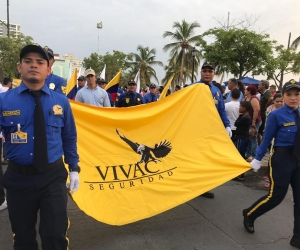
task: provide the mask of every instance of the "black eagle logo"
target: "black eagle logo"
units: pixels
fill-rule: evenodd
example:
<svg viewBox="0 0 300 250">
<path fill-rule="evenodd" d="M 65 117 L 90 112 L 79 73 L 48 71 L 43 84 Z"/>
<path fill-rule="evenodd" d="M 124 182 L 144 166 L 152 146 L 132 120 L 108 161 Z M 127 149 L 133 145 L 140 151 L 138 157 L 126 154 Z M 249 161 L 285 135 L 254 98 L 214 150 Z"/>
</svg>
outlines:
<svg viewBox="0 0 300 250">
<path fill-rule="evenodd" d="M 162 140 L 159 144 L 155 144 L 155 146 L 154 147 L 150 147 L 142 144 L 132 142 L 131 140 L 127 139 L 125 135 L 120 135 L 120 134 L 117 128 L 116 131 L 120 138 L 124 141 L 132 148 L 135 153 L 141 154 L 141 158 L 136 164 L 144 163 L 148 163 L 149 161 L 153 161 L 156 163 L 161 161 L 155 158 L 162 158 L 168 155 L 172 149 L 171 144 L 171 143 L 166 140 L 162 142 Z"/>
</svg>

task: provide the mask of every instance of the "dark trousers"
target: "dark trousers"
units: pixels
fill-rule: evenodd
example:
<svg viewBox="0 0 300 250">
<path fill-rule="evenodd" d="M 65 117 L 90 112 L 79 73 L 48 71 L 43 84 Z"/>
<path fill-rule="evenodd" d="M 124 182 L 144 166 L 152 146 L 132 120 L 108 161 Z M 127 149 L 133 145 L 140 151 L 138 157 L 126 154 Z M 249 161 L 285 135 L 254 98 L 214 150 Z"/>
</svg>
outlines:
<svg viewBox="0 0 300 250">
<path fill-rule="evenodd" d="M 4 202 L 5 198 L 5 195 L 3 186 L 2 182 L 3 176 L 3 169 L 1 164 L 2 158 L 2 138 L 0 138 L 0 205 Z"/>
<path fill-rule="evenodd" d="M 68 227 L 68 220 L 66 208 L 67 204 L 67 191 L 66 186 L 67 172 L 63 164 L 61 164 L 39 175 L 21 175 L 8 168 L 4 175 L 3 184 L 7 192 L 7 200 L 9 216 L 14 236 L 14 250 L 38 250 L 38 245 L 36 239 L 36 231 L 35 226 L 37 222 L 37 214 L 40 210 L 40 219 L 39 232 L 41 239 L 43 250 L 66 250 L 68 247 L 68 239 L 66 235 Z"/>
<path fill-rule="evenodd" d="M 243 158 L 245 158 L 245 154 L 249 143 L 249 138 L 239 138 L 241 139 L 236 139 L 235 138 L 234 143 L 237 149 Z"/>
<path fill-rule="evenodd" d="M 285 196 L 288 190 L 289 184 L 291 184 L 292 189 L 293 193 L 294 203 L 294 236 L 300 240 L 300 160 L 298 161 L 296 157 L 294 157 L 292 153 L 289 153 L 276 151 L 270 158 L 269 163 L 269 170 L 270 188 L 269 193 L 258 200 L 252 206 L 247 209 L 248 211 L 247 216 L 248 214 L 249 219 L 254 221 L 257 218 L 275 207 L 281 203 Z"/>
</svg>

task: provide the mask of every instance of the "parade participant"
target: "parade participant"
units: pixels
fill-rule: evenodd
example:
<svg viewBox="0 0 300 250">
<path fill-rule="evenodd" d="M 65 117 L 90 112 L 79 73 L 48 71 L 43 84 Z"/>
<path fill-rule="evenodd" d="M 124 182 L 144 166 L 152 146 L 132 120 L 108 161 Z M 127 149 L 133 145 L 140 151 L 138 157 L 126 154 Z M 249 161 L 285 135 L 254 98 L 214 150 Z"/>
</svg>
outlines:
<svg viewBox="0 0 300 250">
<path fill-rule="evenodd" d="M 244 222 L 245 229 L 250 233 L 254 233 L 254 221 L 259 217 L 280 204 L 287 192 L 290 184 L 293 192 L 294 210 L 294 227 L 293 236 L 290 242 L 291 245 L 300 248 L 300 153 L 300 118 L 299 114 L 300 92 L 300 83 L 293 80 L 288 81 L 290 82 L 285 83 L 282 89 L 284 103 L 283 107 L 271 112 L 268 117 L 263 140 L 261 144 L 257 149 L 257 154 L 255 158 L 250 164 L 255 172 L 260 168 L 261 161 L 274 137 L 274 152 L 271 156 L 269 162 L 269 168 L 270 189 L 269 193 L 261 198 L 248 208 L 243 210 Z"/>
<path fill-rule="evenodd" d="M 65 94 L 66 87 L 66 83 L 64 79 L 61 77 L 50 72 L 45 81 L 45 84 L 52 90 L 62 94 Z M 47 46 L 46 46 L 43 48 L 47 51 L 49 59 L 49 65 L 52 72 L 52 67 L 55 61 L 54 56 L 53 50 L 51 49 Z"/>
<path fill-rule="evenodd" d="M 117 98 L 115 105 L 115 107 L 127 107 L 134 106 L 138 105 L 143 104 L 143 97 L 138 93 L 136 91 L 137 86 L 135 81 L 129 81 L 127 85 L 128 90 L 127 92 L 122 94 L 118 97 Z"/>
<path fill-rule="evenodd" d="M 215 75 L 215 68 L 214 63 L 210 62 L 205 62 L 202 66 L 200 74 L 201 74 L 201 78 L 199 82 L 191 83 L 194 84 L 204 84 L 208 86 L 217 109 L 221 119 L 227 132 L 230 138 L 232 136 L 232 132 L 230 126 L 230 122 L 226 114 L 225 107 L 223 99 L 221 92 L 217 87 L 212 84 L 212 81 Z M 208 198 L 212 198 L 214 197 L 214 193 L 210 192 L 205 193 L 201 195 Z"/>
<path fill-rule="evenodd" d="M 243 100 L 244 96 L 244 84 L 236 79 L 234 78 L 233 78 L 228 81 L 228 85 L 227 86 L 230 91 L 226 94 L 226 102 L 230 102 L 232 100 L 231 98 L 231 94 L 230 94 L 233 89 L 239 89 L 240 91 L 240 96 L 238 100 L 240 103 Z"/>
<path fill-rule="evenodd" d="M 105 107 L 111 107 L 110 101 L 107 92 L 101 88 L 97 86 L 96 81 L 96 75 L 94 70 L 93 69 L 89 69 L 85 71 L 85 76 L 88 84 L 78 91 L 75 100 L 76 101 L 96 106 Z"/>
<path fill-rule="evenodd" d="M 114 102 L 113 101 L 110 93 L 105 90 L 106 85 L 107 87 L 107 81 L 106 83 L 105 79 L 101 78 L 97 78 L 96 82 L 98 86 L 99 87 L 106 91 L 109 98 L 109 100 L 112 108 L 114 106 Z"/>
<path fill-rule="evenodd" d="M 77 80 L 78 88 L 77 90 L 79 91 L 80 89 L 84 87 L 86 83 L 86 79 L 85 76 L 81 75 L 82 76 L 79 76 Z"/>
<path fill-rule="evenodd" d="M 46 51 L 38 45 L 27 45 L 20 51 L 20 62 L 18 70 L 22 77 L 22 81 L 19 87 L 0 95 L 0 124 L 6 138 L 7 146 L 8 167 L 3 178 L 3 185 L 7 192 L 7 201 L 9 216 L 12 228 L 14 250 L 24 249 L 37 250 L 38 246 L 36 235 L 37 212 L 40 212 L 40 221 L 39 230 L 43 250 L 68 249 L 68 240 L 66 233 L 68 228 L 67 205 L 67 193 L 66 182 L 68 174 L 62 159 L 63 154 L 65 163 L 69 166 L 70 183 L 69 187 L 72 194 L 79 188 L 79 180 L 78 173 L 80 169 L 78 163 L 76 128 L 70 105 L 66 97 L 54 91 L 50 91 L 44 81 L 50 72 L 49 59 Z"/>
<path fill-rule="evenodd" d="M 176 85 L 174 91 L 175 92 L 181 90 L 181 86 L 180 85 Z"/>
<path fill-rule="evenodd" d="M 151 83 L 149 87 L 149 90 L 150 92 L 146 94 L 143 98 L 143 102 L 145 103 L 149 103 L 157 101 L 159 99 L 159 95 L 157 93 L 156 95 L 157 89 L 157 88 L 155 84 Z"/>
</svg>

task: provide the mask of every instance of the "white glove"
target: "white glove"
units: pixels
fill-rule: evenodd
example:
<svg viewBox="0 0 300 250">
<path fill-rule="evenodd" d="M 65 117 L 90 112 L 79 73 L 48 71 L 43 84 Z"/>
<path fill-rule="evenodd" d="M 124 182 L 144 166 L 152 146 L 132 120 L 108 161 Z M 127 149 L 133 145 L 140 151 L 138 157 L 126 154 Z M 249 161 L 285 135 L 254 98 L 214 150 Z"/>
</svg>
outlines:
<svg viewBox="0 0 300 250">
<path fill-rule="evenodd" d="M 70 183 L 67 183 L 67 189 L 68 187 L 72 195 L 75 191 L 77 191 L 78 190 L 80 181 L 79 182 L 79 177 L 78 172 L 71 172 L 69 173 L 70 179 Z"/>
<path fill-rule="evenodd" d="M 232 138 L 232 132 L 230 127 L 226 127 L 226 130 L 230 138 L 231 136 Z"/>
<path fill-rule="evenodd" d="M 261 167 L 261 161 L 254 159 L 253 159 L 250 164 L 254 172 L 257 172 Z"/>
</svg>

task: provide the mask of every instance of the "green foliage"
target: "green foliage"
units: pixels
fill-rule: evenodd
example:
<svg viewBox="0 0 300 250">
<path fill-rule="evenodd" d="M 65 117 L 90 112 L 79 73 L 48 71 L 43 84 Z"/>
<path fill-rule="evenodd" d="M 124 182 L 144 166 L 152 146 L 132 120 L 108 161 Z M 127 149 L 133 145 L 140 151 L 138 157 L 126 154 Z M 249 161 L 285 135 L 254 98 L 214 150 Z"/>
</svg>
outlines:
<svg viewBox="0 0 300 250">
<path fill-rule="evenodd" d="M 196 28 L 200 28 L 200 24 L 197 22 L 189 23 L 182 19 L 182 23 L 174 22 L 173 27 L 176 32 L 166 31 L 163 35 L 164 38 L 169 37 L 175 42 L 168 44 L 163 47 L 164 51 L 170 51 L 170 66 L 172 67 L 178 64 L 180 65 L 180 73 L 179 78 L 181 86 L 186 82 L 187 78 L 187 74 L 184 73 L 192 70 L 192 56 L 191 52 L 195 44 L 202 42 L 202 37 L 199 35 L 194 36 Z M 195 57 L 195 70 L 197 73 L 201 55 L 201 54 L 198 50 Z M 175 68 L 177 69 L 177 65 Z"/>
<path fill-rule="evenodd" d="M 137 73 L 139 68 L 140 70 L 141 87 L 145 86 L 145 84 L 150 83 L 150 80 L 152 76 L 158 83 L 157 75 L 156 77 L 156 71 L 151 67 L 156 65 L 163 66 L 162 62 L 158 61 L 155 60 L 156 49 L 151 49 L 151 50 L 147 47 L 143 47 L 140 45 L 137 47 L 138 53 L 131 53 L 132 59 L 129 63 L 130 64 L 132 68 L 131 69 Z"/>
<path fill-rule="evenodd" d="M 15 78 L 19 77 L 19 75 L 17 69 L 17 65 L 20 59 L 19 55 L 22 48 L 27 45 L 33 43 L 33 41 L 32 37 L 22 35 L 16 36 L 10 36 L 10 38 L 0 38 L 0 79 L 3 79 L 5 77 L 10 77 Z"/>
<path fill-rule="evenodd" d="M 83 61 L 83 66 L 87 69 L 91 68 L 95 70 L 95 73 L 99 76 L 105 65 L 106 65 L 106 79 L 108 82 L 118 73 L 120 69 L 126 70 L 130 65 L 127 61 L 133 58 L 129 55 L 127 55 L 122 52 L 114 50 L 112 54 L 108 53 L 108 52 L 103 56 L 99 55 L 96 53 L 92 53 L 88 58 L 84 58 Z"/>
<path fill-rule="evenodd" d="M 295 74 L 300 73 L 300 53 L 297 53 L 293 47 L 289 48 L 284 48 L 283 44 L 275 47 L 275 52 L 276 56 L 273 57 L 266 66 L 265 71 L 266 69 L 268 78 L 274 80 L 279 90 L 283 89 L 282 88 L 284 75 L 291 73 Z"/>
<path fill-rule="evenodd" d="M 214 38 L 214 43 L 208 44 L 204 41 L 197 44 L 201 47 L 204 57 L 209 61 L 213 61 L 218 68 L 217 74 L 225 72 L 229 73 L 230 72 L 238 77 L 243 77 L 250 73 L 253 75 L 257 75 L 266 73 L 266 67 L 273 55 L 273 49 L 276 41 L 269 40 L 269 34 L 258 34 L 253 31 L 235 28 L 228 30 L 214 28 L 207 31 L 203 34 L 203 37 L 209 36 Z"/>
</svg>

